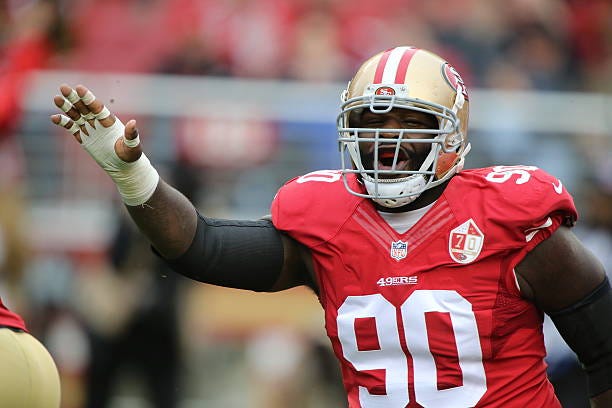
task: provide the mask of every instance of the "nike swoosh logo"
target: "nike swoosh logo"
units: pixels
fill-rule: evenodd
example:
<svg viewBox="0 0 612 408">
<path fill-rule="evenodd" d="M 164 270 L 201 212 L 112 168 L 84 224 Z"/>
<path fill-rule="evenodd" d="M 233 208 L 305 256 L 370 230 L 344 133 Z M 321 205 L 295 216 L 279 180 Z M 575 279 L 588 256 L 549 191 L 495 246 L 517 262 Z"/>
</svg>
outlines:
<svg viewBox="0 0 612 408">
<path fill-rule="evenodd" d="M 559 180 L 558 179 L 558 184 L 552 183 L 554 189 L 557 194 L 562 194 L 563 188 L 562 182 Z"/>
<path fill-rule="evenodd" d="M 532 228 L 527 229 L 523 232 L 526 234 L 526 242 L 527 242 L 531 241 L 536 234 L 542 229 L 550 227 L 553 223 L 551 218 L 549 216 L 546 221 L 540 225 Z"/>
</svg>

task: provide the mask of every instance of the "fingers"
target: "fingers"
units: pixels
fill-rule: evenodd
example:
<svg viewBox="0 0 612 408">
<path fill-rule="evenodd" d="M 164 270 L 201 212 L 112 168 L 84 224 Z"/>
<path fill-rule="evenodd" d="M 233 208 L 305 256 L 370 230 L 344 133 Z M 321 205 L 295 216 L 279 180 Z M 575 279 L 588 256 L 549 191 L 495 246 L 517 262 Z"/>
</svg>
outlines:
<svg viewBox="0 0 612 408">
<path fill-rule="evenodd" d="M 136 121 L 132 119 L 125 124 L 124 137 L 116 141 L 115 145 L 115 149 L 119 157 L 126 162 L 132 162 L 138 159 L 142 153 L 142 148 L 136 126 Z"/>
<path fill-rule="evenodd" d="M 124 126 L 119 119 L 115 117 L 93 93 L 83 85 L 79 85 L 73 88 L 63 83 L 60 87 L 61 95 L 55 95 L 54 100 L 55 105 L 62 112 L 51 116 L 51 120 L 54 124 L 67 129 L 92 157 L 108 171 L 129 163 L 137 161 L 143 153 L 135 120 L 131 120 Z"/>
<path fill-rule="evenodd" d="M 95 116 L 91 113 L 89 109 L 81 99 L 75 90 L 65 84 L 60 85 L 60 90 L 64 98 L 68 100 L 76 109 L 81 116 L 88 121 L 91 126 L 94 126 L 94 122 Z"/>
<path fill-rule="evenodd" d="M 136 121 L 132 119 L 132 120 L 128 121 L 125 127 L 124 144 L 129 147 L 133 148 L 137 147 L 140 143 L 138 131 L 136 127 Z"/>
<path fill-rule="evenodd" d="M 85 123 L 85 119 L 81 115 L 77 109 L 70 103 L 70 101 L 61 96 L 57 95 L 54 98 L 54 104 L 67 115 L 70 119 L 76 123 L 80 128 L 83 133 L 87 134 L 87 132 L 83 126 Z"/>
<path fill-rule="evenodd" d="M 116 118 L 92 92 L 82 85 L 77 85 L 76 92 L 83 105 L 81 114 L 88 119 L 92 118 L 92 114 L 104 127 L 111 127 L 115 122 Z"/>
<path fill-rule="evenodd" d="M 59 87 L 61 94 L 54 97 L 54 103 L 64 114 L 50 116 L 53 123 L 66 129 L 71 132 L 79 143 L 83 142 L 83 135 L 89 135 L 85 124 L 87 123 L 92 127 L 96 128 L 96 120 L 104 127 L 107 128 L 113 125 L 117 119 L 91 91 L 82 85 L 77 85 L 74 89 L 67 84 L 63 84 Z M 139 142 L 132 142 L 136 146 Z"/>
<path fill-rule="evenodd" d="M 51 121 L 55 124 L 59 126 L 63 127 L 73 134 L 76 140 L 80 143 L 82 143 L 82 140 L 80 134 L 81 129 L 76 123 L 67 116 L 62 114 L 51 115 Z"/>
</svg>

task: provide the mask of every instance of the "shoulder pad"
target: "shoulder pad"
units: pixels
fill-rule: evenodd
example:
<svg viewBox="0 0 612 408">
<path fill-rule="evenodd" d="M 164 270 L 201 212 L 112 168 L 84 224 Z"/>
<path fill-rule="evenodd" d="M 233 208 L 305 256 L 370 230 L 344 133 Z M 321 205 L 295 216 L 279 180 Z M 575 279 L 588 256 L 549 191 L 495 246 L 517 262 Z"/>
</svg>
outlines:
<svg viewBox="0 0 612 408">
<path fill-rule="evenodd" d="M 336 234 L 342 224 L 352 213 L 355 208 L 363 199 L 348 193 L 340 171 L 334 170 L 324 170 L 314 172 L 292 179 L 279 189 L 273 200 L 271 208 L 272 219 L 276 228 L 286 232 L 300 242 L 308 246 L 315 245 L 328 240 Z M 346 180 L 351 183 L 356 183 L 354 177 Z"/>
</svg>

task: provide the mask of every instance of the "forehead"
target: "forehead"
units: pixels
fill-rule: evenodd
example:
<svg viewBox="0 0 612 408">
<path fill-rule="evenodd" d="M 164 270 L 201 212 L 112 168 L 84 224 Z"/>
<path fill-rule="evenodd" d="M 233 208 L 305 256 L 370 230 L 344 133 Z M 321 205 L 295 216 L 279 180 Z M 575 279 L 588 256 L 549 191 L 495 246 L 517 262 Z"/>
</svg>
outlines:
<svg viewBox="0 0 612 408">
<path fill-rule="evenodd" d="M 436 118 L 432 115 L 424 112 L 416 111 L 411 109 L 399 108 L 393 108 L 390 112 L 384 113 L 375 113 L 367 109 L 364 110 L 360 118 L 370 118 L 375 117 L 377 118 L 384 117 L 411 118 L 418 119 L 425 121 L 436 121 Z"/>
</svg>

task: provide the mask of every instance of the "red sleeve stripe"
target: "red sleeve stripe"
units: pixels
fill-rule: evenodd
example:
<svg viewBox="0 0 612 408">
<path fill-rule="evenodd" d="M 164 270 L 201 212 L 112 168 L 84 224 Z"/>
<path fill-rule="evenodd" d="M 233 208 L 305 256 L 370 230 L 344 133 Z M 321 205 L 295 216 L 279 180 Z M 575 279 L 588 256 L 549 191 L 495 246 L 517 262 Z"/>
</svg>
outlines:
<svg viewBox="0 0 612 408">
<path fill-rule="evenodd" d="M 388 50 L 383 53 L 377 67 L 373 84 L 382 83 L 386 84 L 395 83 L 404 83 L 404 82 L 409 64 L 412 58 L 419 49 L 412 47 L 397 47 Z"/>
</svg>

